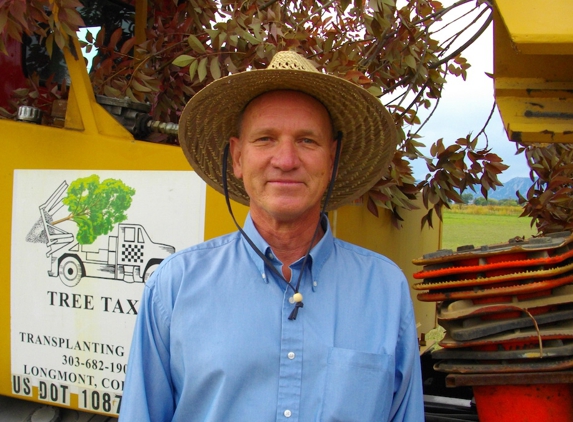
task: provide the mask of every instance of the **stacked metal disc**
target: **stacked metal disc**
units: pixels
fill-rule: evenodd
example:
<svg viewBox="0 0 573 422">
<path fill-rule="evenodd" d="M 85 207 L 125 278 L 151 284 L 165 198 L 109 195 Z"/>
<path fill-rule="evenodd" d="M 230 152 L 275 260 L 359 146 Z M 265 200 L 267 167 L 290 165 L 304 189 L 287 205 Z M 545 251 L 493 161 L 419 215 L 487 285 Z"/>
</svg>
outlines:
<svg viewBox="0 0 573 422">
<path fill-rule="evenodd" d="M 423 291 L 416 296 L 422 301 L 434 301 L 438 303 L 438 322 L 447 332 L 440 344 L 442 348 L 433 351 L 431 356 L 440 360 L 435 366 L 436 370 L 451 373 L 471 373 L 475 374 L 555 371 L 573 368 L 573 237 L 569 231 L 546 236 L 527 239 L 517 238 L 505 243 L 475 248 L 471 246 L 458 248 L 456 252 L 449 250 L 441 250 L 413 261 L 424 268 L 413 276 L 424 281 L 413 285 L 414 289 Z"/>
</svg>

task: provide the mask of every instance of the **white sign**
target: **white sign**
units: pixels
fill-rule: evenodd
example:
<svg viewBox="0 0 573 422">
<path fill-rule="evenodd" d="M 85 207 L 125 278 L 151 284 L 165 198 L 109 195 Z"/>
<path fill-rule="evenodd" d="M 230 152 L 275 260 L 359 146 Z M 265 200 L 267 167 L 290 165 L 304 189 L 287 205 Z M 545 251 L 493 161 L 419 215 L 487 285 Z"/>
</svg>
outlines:
<svg viewBox="0 0 573 422">
<path fill-rule="evenodd" d="M 119 411 L 131 338 L 144 283 L 163 259 L 178 250 L 203 241 L 205 208 L 205 184 L 194 172 L 128 171 L 113 171 L 15 170 L 14 175 L 11 274 L 11 349 L 12 393 L 68 406 L 76 399 L 78 408 L 113 414 Z"/>
</svg>

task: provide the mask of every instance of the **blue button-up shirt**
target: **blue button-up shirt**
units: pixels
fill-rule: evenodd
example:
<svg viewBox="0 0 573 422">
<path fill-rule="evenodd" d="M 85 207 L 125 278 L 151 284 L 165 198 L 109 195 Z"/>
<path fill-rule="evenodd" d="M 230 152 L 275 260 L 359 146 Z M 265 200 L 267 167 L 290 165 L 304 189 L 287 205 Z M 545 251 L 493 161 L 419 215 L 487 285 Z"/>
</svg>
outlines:
<svg viewBox="0 0 573 422">
<path fill-rule="evenodd" d="M 288 319 L 293 307 L 291 289 L 269 269 L 239 233 L 233 233 L 183 250 L 166 259 L 145 286 L 132 343 L 120 416 L 121 421 L 229 422 L 282 421 L 286 422 L 337 421 L 423 421 L 423 401 L 415 321 L 407 281 L 399 268 L 383 256 L 334 238 L 326 223 L 326 234 L 313 249 L 303 275 L 300 288 L 304 304 L 295 320 Z M 248 216 L 244 231 L 280 271 L 281 265 Z M 293 284 L 298 278 L 302 263 L 302 258 L 291 266 Z"/>
</svg>

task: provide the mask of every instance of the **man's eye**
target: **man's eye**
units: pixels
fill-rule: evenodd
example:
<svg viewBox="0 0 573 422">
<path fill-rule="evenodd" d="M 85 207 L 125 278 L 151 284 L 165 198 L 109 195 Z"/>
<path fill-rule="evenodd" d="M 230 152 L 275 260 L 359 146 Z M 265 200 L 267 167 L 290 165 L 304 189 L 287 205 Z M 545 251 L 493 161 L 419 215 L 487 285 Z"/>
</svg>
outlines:
<svg viewBox="0 0 573 422">
<path fill-rule="evenodd" d="M 308 138 L 304 138 L 300 141 L 303 143 L 308 144 L 313 144 L 316 142 L 312 139 Z"/>
</svg>

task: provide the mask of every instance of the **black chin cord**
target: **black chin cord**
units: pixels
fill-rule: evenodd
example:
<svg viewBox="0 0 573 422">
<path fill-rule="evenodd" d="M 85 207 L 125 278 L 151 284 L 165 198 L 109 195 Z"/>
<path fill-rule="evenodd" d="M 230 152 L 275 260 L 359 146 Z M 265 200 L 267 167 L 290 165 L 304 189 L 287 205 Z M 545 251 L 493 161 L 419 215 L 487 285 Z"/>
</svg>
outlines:
<svg viewBox="0 0 573 422">
<path fill-rule="evenodd" d="M 227 172 L 227 166 L 230 147 L 228 142 L 224 149 L 222 167 L 223 190 L 228 210 L 238 230 L 258 256 L 263 260 L 268 268 L 278 277 L 283 280 L 294 292 L 292 299 L 295 305 L 288 318 L 290 320 L 295 320 L 298 314 L 298 310 L 303 307 L 302 296 L 299 291 L 301 281 L 311 250 L 320 230 L 322 217 L 325 213 L 328 202 L 332 193 L 339 163 L 342 139 L 342 132 L 338 131 L 336 138 L 336 151 L 332 173 L 319 220 L 308 249 L 303 261 L 296 285 L 294 288 L 275 267 L 271 261 L 262 253 L 237 222 L 232 210 L 228 191 Z"/>
</svg>

